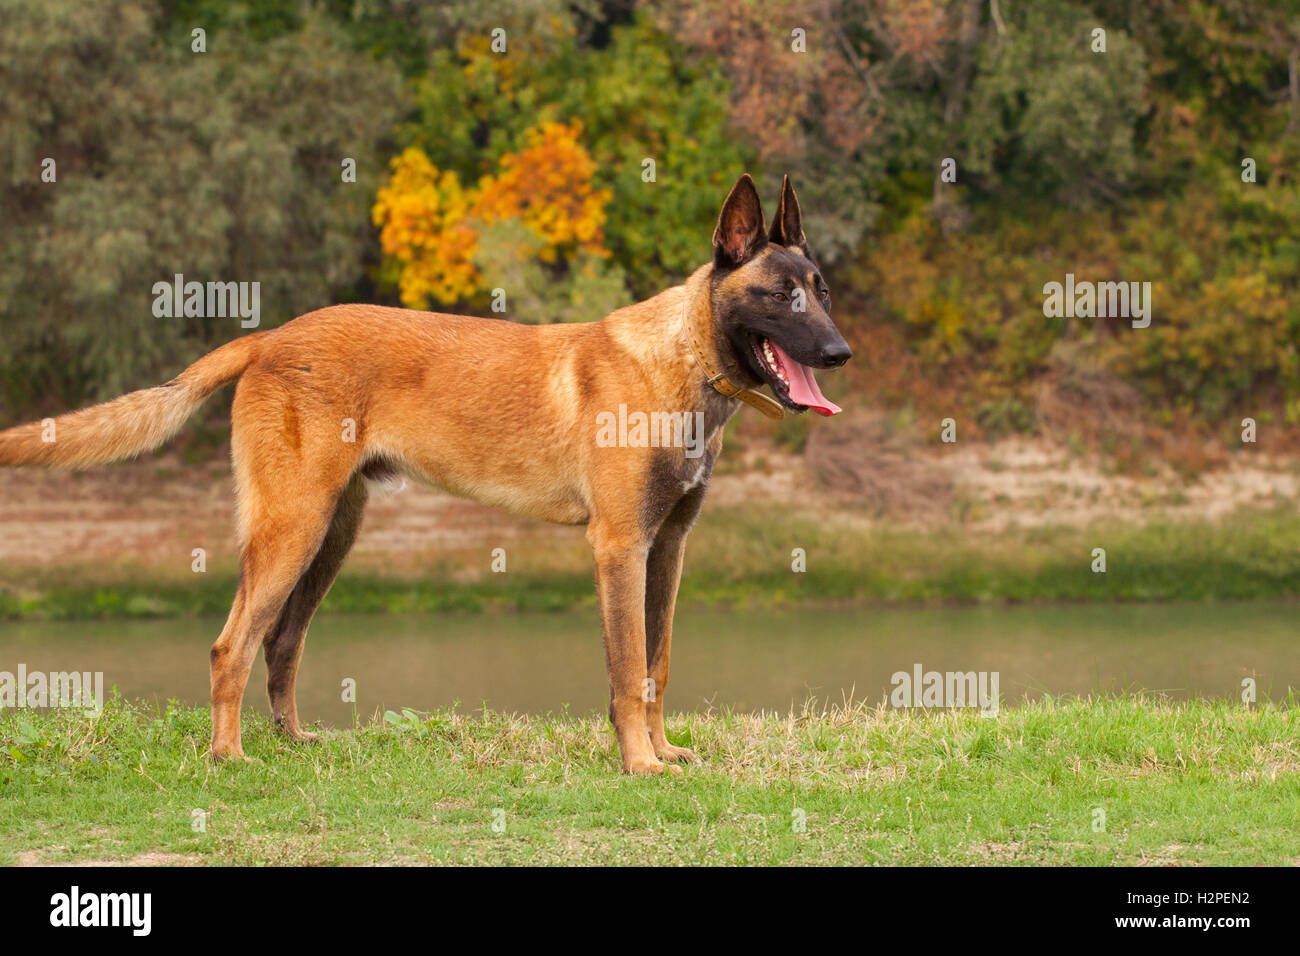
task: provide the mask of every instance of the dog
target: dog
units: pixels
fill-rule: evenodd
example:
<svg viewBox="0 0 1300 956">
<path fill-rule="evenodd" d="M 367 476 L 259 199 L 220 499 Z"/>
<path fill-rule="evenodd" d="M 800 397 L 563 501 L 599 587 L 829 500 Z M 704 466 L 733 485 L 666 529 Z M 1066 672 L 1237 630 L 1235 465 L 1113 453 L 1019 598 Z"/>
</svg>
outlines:
<svg viewBox="0 0 1300 956">
<path fill-rule="evenodd" d="M 713 257 L 683 283 L 591 323 L 539 325 L 358 304 L 325 308 L 220 346 L 168 383 L 53 419 L 0 431 L 0 465 L 84 468 L 136 456 L 167 441 L 214 390 L 238 380 L 232 404 L 232 463 L 236 483 L 241 575 L 228 620 L 210 651 L 213 759 L 243 758 L 239 710 L 257 648 L 264 648 L 273 723 L 293 740 L 316 739 L 300 727 L 295 698 L 296 676 L 309 623 L 355 541 L 367 496 L 367 480 L 410 478 L 535 519 L 584 526 L 594 555 L 613 722 L 625 773 L 656 774 L 700 758 L 665 737 L 662 699 L 668 684 L 673 617 L 687 536 L 701 508 L 727 423 L 743 401 L 768 415 L 841 410 L 821 394 L 812 370 L 842 367 L 852 353 L 830 317 L 830 293 L 805 239 L 797 196 L 787 176 L 769 232 L 754 182 L 746 173 L 734 184 L 722 207 L 713 237 Z M 701 426 L 694 455 L 669 427 L 668 441 L 597 441 L 598 422 L 623 407 Z"/>
</svg>

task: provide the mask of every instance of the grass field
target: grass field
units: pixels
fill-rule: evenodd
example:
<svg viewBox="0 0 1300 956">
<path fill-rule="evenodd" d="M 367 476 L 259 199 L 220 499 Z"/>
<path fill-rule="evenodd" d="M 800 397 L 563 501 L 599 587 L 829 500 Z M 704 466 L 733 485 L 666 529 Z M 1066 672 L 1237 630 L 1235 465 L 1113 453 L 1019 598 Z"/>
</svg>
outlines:
<svg viewBox="0 0 1300 956">
<path fill-rule="evenodd" d="M 1172 703 L 1143 696 L 1041 701 L 983 718 L 976 712 L 907 712 L 852 705 L 785 715 L 679 715 L 670 721 L 669 736 L 707 759 L 678 778 L 630 779 L 619 774 L 614 734 L 596 717 L 545 719 L 488 714 L 408 714 L 331 733 L 318 745 L 289 745 L 273 735 L 265 718 L 246 719 L 245 749 L 252 762 L 211 766 L 204 754 L 209 729 L 207 710 L 171 707 L 164 712 L 114 699 L 97 720 L 69 711 L 0 713 L 0 864 L 107 861 L 194 864 L 363 864 L 488 863 L 543 864 L 1300 864 L 1300 711 L 1292 704 L 1249 710 L 1233 701 Z"/>
<path fill-rule="evenodd" d="M 1091 528 L 1040 527 L 978 533 L 959 527 L 927 532 L 790 511 L 775 526 L 762 511 L 741 508 L 707 510 L 690 540 L 680 598 L 687 604 L 788 606 L 809 602 L 850 602 L 876 604 L 1275 599 L 1300 596 L 1300 515 L 1290 506 L 1271 510 L 1248 510 L 1216 523 L 1113 524 Z M 594 604 L 592 558 L 580 530 L 568 541 L 520 542 L 510 548 L 509 573 L 492 574 L 485 552 L 432 555 L 404 570 L 359 562 L 348 565 L 322 605 L 326 613 L 567 609 Z M 0 618 L 66 620 L 123 617 L 223 616 L 229 609 L 238 577 L 234 566 L 213 566 L 206 574 L 189 573 L 187 556 L 183 571 L 128 565 L 45 568 L 0 567 Z M 1107 572 L 1093 573 L 1094 548 L 1106 549 Z M 792 572 L 793 549 L 803 549 L 807 571 Z"/>
</svg>

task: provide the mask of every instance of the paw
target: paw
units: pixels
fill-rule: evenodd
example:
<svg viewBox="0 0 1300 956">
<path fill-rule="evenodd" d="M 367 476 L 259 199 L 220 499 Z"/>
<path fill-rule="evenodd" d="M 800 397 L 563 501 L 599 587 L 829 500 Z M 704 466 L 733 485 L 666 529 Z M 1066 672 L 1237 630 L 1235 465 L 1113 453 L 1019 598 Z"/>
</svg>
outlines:
<svg viewBox="0 0 1300 956">
<path fill-rule="evenodd" d="M 698 765 L 703 763 L 702 759 L 689 749 L 668 744 L 656 747 L 656 751 L 662 760 L 669 763 L 677 763 Z"/>
<path fill-rule="evenodd" d="M 305 731 L 300 728 L 296 716 L 291 719 L 283 717 L 273 717 L 273 725 L 277 731 L 292 741 L 298 742 L 311 743 L 319 742 L 323 737 L 319 734 Z"/>
<path fill-rule="evenodd" d="M 683 773 L 680 768 L 656 759 L 643 758 L 629 761 L 625 764 L 624 772 L 631 775 L 657 775 L 667 772 L 679 776 Z"/>
<path fill-rule="evenodd" d="M 214 762 L 250 762 L 248 758 L 244 755 L 240 744 L 219 744 L 215 742 L 210 746 L 209 753 L 210 759 Z"/>
</svg>

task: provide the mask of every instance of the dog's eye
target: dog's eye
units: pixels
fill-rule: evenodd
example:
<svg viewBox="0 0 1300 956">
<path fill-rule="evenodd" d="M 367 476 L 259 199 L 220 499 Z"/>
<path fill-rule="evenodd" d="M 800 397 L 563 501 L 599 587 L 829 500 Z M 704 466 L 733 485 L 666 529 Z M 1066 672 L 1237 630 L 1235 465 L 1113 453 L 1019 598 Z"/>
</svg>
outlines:
<svg viewBox="0 0 1300 956">
<path fill-rule="evenodd" d="M 824 288 L 820 290 L 819 294 L 822 299 L 828 299 L 830 296 L 830 292 L 829 288 Z"/>
<path fill-rule="evenodd" d="M 785 293 L 781 292 L 775 292 L 771 294 L 775 300 L 779 302 L 783 302 L 787 301 L 788 297 Z"/>
</svg>

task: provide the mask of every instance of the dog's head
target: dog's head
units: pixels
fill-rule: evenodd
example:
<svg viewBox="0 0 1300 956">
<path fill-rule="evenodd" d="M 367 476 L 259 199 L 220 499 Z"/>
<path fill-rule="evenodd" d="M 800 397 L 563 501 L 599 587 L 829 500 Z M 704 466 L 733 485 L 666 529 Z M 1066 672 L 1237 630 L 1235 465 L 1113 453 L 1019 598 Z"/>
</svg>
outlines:
<svg viewBox="0 0 1300 956">
<path fill-rule="evenodd" d="M 779 205 L 769 234 L 754 182 L 747 173 L 737 181 L 724 203 L 713 238 L 714 266 L 710 282 L 711 306 L 719 345 L 726 343 L 732 368 L 747 385 L 767 384 L 784 407 L 801 412 L 811 409 L 829 417 L 841 410 L 821 394 L 812 370 L 842 367 L 851 356 L 851 351 L 829 316 L 830 291 L 813 259 L 802 229 L 799 203 L 788 177 L 784 179 Z"/>
</svg>

